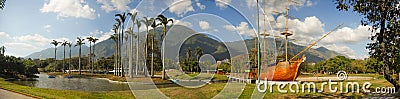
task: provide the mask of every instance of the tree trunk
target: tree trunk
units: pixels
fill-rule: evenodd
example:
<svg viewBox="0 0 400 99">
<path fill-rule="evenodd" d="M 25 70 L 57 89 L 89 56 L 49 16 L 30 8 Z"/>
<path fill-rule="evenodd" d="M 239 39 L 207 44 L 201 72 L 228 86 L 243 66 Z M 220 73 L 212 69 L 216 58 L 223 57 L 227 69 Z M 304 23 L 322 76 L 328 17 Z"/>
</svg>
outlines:
<svg viewBox="0 0 400 99">
<path fill-rule="evenodd" d="M 81 75 L 81 45 L 79 45 L 79 57 L 78 61 L 79 69 L 79 75 Z"/>
</svg>

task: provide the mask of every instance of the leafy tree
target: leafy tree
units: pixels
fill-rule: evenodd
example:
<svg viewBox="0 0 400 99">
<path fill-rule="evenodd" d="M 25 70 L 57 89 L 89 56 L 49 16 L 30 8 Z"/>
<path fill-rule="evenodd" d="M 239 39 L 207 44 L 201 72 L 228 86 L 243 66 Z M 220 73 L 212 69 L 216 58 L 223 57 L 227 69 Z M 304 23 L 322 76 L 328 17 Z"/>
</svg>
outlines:
<svg viewBox="0 0 400 99">
<path fill-rule="evenodd" d="M 226 72 L 230 72 L 231 70 L 231 64 L 227 63 L 221 63 L 223 64 L 219 64 L 217 67 L 218 69 L 222 69 L 222 71 Z"/>
<path fill-rule="evenodd" d="M 360 23 L 365 26 L 367 25 L 371 26 L 370 31 L 375 33 L 371 38 L 372 42 L 367 45 L 367 49 L 369 49 L 369 54 L 374 58 L 383 63 L 384 73 L 384 78 L 396 87 L 396 89 L 400 88 L 400 84 L 390 75 L 391 70 L 399 71 L 400 61 L 398 61 L 400 57 L 400 18 L 400 10 L 398 6 L 399 2 L 398 0 L 336 0 L 337 9 L 346 11 L 351 10 L 362 15 L 363 17 Z"/>
<path fill-rule="evenodd" d="M 351 68 L 350 66 L 351 73 L 352 72 L 357 74 L 361 72 L 363 73 L 366 73 L 367 71 L 367 67 L 364 65 L 366 64 L 364 60 L 355 60 L 351 62 L 350 64 Z"/>
</svg>

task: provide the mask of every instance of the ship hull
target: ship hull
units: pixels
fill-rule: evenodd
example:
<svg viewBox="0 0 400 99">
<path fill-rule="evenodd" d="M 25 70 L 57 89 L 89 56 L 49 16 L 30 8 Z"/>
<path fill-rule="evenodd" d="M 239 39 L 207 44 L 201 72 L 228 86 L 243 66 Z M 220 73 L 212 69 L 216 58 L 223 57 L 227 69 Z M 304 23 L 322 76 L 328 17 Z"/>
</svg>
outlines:
<svg viewBox="0 0 400 99">
<path fill-rule="evenodd" d="M 302 62 L 304 62 L 305 58 L 304 55 L 303 57 L 297 60 L 288 62 L 277 62 L 279 63 L 275 66 L 271 66 L 265 69 L 263 70 L 265 71 L 261 71 L 260 75 L 260 79 L 262 80 L 277 81 L 294 81 L 297 77 L 298 71 L 299 73 L 299 68 Z"/>
</svg>

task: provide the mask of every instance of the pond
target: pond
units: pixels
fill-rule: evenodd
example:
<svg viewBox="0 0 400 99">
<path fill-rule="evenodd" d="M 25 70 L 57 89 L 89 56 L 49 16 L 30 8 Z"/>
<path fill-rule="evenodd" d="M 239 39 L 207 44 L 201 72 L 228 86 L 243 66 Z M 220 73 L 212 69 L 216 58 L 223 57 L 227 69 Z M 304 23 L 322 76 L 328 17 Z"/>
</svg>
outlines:
<svg viewBox="0 0 400 99">
<path fill-rule="evenodd" d="M 115 91 L 130 90 L 128 84 L 124 83 L 120 83 L 110 82 L 108 80 L 93 78 L 65 78 L 61 76 L 57 76 L 54 78 L 49 78 L 47 77 L 50 76 L 45 73 L 41 73 L 36 75 L 40 77 L 38 78 L 34 78 L 38 81 L 9 81 L 20 85 L 35 87 L 42 88 L 56 89 L 63 90 L 71 90 L 90 91 Z"/>
</svg>

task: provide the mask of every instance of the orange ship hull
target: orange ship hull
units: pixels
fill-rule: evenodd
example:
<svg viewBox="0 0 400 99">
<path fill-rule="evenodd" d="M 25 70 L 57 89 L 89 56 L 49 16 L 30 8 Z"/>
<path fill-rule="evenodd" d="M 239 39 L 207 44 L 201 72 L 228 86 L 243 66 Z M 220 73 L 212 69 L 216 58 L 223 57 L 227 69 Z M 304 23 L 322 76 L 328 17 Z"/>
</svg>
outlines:
<svg viewBox="0 0 400 99">
<path fill-rule="evenodd" d="M 305 60 L 305 56 L 303 56 L 303 57 L 297 60 L 292 61 L 288 62 L 278 62 L 277 66 L 273 66 L 269 67 L 263 71 L 262 70 L 260 74 L 260 78 L 261 80 L 284 81 L 294 81 L 297 77 L 298 71 L 301 64 Z"/>
</svg>

